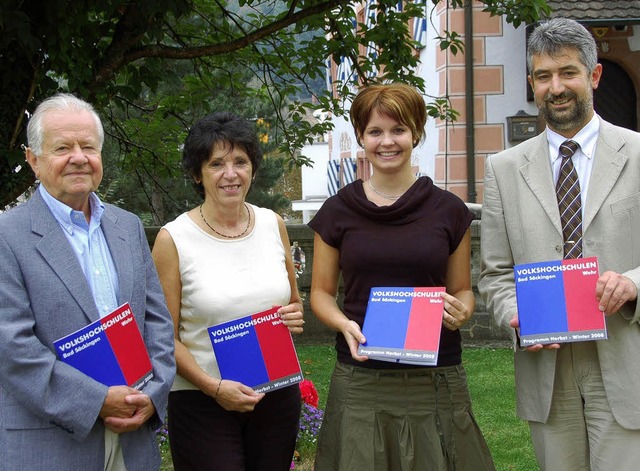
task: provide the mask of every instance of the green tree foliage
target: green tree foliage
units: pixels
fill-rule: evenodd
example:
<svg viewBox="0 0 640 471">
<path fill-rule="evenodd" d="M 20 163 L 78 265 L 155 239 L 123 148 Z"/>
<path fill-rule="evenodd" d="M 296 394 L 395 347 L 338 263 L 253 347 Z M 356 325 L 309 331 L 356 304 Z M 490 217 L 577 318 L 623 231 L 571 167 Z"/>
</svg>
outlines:
<svg viewBox="0 0 640 471">
<path fill-rule="evenodd" d="M 33 175 L 25 165 L 21 144 L 25 143 L 25 116 L 44 98 L 57 91 L 71 91 L 95 104 L 115 145 L 106 151 L 119 172 L 106 182 L 105 193 L 110 194 L 118 187 L 132 187 L 150 199 L 167 196 L 166 181 L 179 175 L 179 147 L 192 121 L 221 106 L 253 119 L 261 118 L 271 123 L 269 145 L 276 146 L 297 165 L 306 161 L 295 151 L 329 128 L 329 122 L 311 122 L 305 118 L 316 108 L 332 112 L 335 117 L 343 114 L 341 100 L 353 93 L 347 83 L 336 83 L 339 99 L 317 85 L 325 82 L 327 59 L 337 62 L 349 57 L 359 80 L 366 82 L 370 72 L 384 70 L 384 78 L 404 80 L 422 87 L 422 81 L 413 75 L 417 59 L 407 26 L 411 18 L 422 16 L 443 0 L 407 0 L 399 10 L 397 0 L 377 0 L 372 7 L 376 16 L 370 27 L 357 21 L 353 2 L 342 0 L 131 0 L 122 3 L 108 0 L 0 0 L 0 59 L 2 63 L 0 107 L 0 208 L 12 201 L 33 183 Z M 503 14 L 514 23 L 530 21 L 549 11 L 544 0 L 482 0 L 491 14 Z M 432 115 L 447 112 L 441 97 L 429 108 Z M 459 37 L 451 34 L 449 44 L 461 48 Z M 379 52 L 373 57 L 362 53 L 372 46 Z M 466 0 L 448 0 L 457 8 Z"/>
<path fill-rule="evenodd" d="M 256 130 L 263 139 L 263 150 L 268 151 L 276 146 L 270 132 L 269 115 L 273 114 L 267 103 L 246 98 L 216 70 L 195 74 L 187 61 L 175 63 L 171 73 L 180 79 L 160 82 L 154 92 L 145 86 L 140 97 L 109 107 L 109 132 L 116 138 L 112 140 L 118 148 L 103 151 L 106 175 L 99 191 L 107 201 L 117 202 L 122 207 L 138 214 L 147 224 L 160 225 L 199 203 L 200 199 L 181 170 L 182 145 L 189 129 L 195 121 L 213 111 L 230 110 L 256 122 Z M 252 79 L 247 68 L 233 72 L 238 83 L 245 83 Z M 225 75 L 236 66 L 230 63 Z"/>
<path fill-rule="evenodd" d="M 281 214 L 286 211 L 287 207 L 290 205 L 290 201 L 287 197 L 280 193 L 274 192 L 271 190 L 283 176 L 286 170 L 285 159 L 282 157 L 276 157 L 272 156 L 265 159 L 262 163 L 259 171 L 247 197 L 248 201 L 258 206 L 270 208 Z"/>
</svg>

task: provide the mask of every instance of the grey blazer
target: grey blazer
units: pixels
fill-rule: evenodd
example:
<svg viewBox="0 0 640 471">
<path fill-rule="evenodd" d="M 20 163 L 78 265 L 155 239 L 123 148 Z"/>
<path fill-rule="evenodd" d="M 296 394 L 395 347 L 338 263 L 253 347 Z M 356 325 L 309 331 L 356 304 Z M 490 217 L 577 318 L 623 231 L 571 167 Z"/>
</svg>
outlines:
<svg viewBox="0 0 640 471">
<path fill-rule="evenodd" d="M 546 136 L 543 132 L 538 136 L 489 158 L 485 165 L 485 179 L 481 229 L 481 257 L 482 263 L 479 290 L 497 323 L 513 332 L 508 323 L 517 313 L 513 272 L 514 264 L 562 259 L 562 235 Z M 610 270 L 627 275 L 640 289 L 640 134 L 600 120 L 600 132 L 598 137 L 583 219 L 583 253 L 585 257 L 598 256 L 600 273 Z M 616 420 L 625 428 L 640 429 L 640 369 L 637 362 L 640 357 L 640 309 L 637 303 L 627 303 L 619 312 L 607 318 L 608 340 L 596 342 L 607 397 Z M 517 414 L 525 420 L 546 422 L 549 413 L 554 379 L 556 352 L 551 350 L 533 353 L 521 350 L 515 351 Z"/>
<path fill-rule="evenodd" d="M 57 359 L 52 342 L 100 318 L 88 284 L 75 255 L 62 230 L 37 190 L 28 202 L 0 215 L 0 470 L 104 470 L 104 426 L 98 415 L 108 388 Z M 134 215 L 111 205 L 107 205 L 101 224 L 117 270 L 119 282 L 119 303 L 129 302 L 148 349 L 155 377 L 142 389 L 153 401 L 157 414 L 138 430 L 120 435 L 126 464 L 129 471 L 159 469 L 160 459 L 154 435 L 165 413 L 168 394 L 175 372 L 172 323 L 140 220 Z"/>
</svg>

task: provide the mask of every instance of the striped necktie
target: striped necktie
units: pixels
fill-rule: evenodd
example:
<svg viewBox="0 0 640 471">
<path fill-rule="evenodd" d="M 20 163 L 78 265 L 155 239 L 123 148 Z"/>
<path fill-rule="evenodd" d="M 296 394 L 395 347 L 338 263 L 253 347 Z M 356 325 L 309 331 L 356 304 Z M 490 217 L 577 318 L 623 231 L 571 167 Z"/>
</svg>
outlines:
<svg viewBox="0 0 640 471">
<path fill-rule="evenodd" d="M 559 149 L 559 155 L 562 159 L 559 177 L 556 186 L 556 193 L 559 207 L 564 243 L 564 259 L 570 259 L 582 257 L 582 219 L 580 187 L 576 171 L 571 158 L 579 146 L 575 141 L 568 140 L 563 142 Z"/>
</svg>

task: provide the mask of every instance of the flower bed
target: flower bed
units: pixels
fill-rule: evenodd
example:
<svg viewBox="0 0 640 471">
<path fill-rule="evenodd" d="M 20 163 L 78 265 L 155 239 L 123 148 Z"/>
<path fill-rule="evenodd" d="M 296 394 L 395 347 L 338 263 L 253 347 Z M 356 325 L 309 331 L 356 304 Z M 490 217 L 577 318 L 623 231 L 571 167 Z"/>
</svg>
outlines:
<svg viewBox="0 0 640 471">
<path fill-rule="evenodd" d="M 309 380 L 303 380 L 299 385 L 301 390 L 302 404 L 300 423 L 297 439 L 296 450 L 290 469 L 296 469 L 297 465 L 304 464 L 311 467 L 314 459 L 318 435 L 319 433 L 324 411 L 318 407 L 318 394 L 313 382 Z"/>
</svg>

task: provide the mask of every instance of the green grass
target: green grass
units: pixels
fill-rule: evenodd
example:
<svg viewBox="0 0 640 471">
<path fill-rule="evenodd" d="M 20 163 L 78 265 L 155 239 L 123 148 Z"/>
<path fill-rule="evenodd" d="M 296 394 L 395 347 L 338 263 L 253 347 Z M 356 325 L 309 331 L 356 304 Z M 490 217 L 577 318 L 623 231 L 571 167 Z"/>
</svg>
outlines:
<svg viewBox="0 0 640 471">
<path fill-rule="evenodd" d="M 475 416 L 487 441 L 498 471 L 538 471 L 530 440 L 528 425 L 515 416 L 514 378 L 512 353 L 510 349 L 468 348 L 463 352 L 463 363 L 467 371 L 469 387 Z M 335 360 L 335 351 L 331 345 L 298 345 L 297 348 L 302 370 L 306 379 L 313 381 L 318 391 L 320 407 L 325 407 L 330 377 Z M 302 443 L 297 447 L 301 459 L 296 465 L 297 471 L 311 471 L 316 444 L 310 443 Z M 172 471 L 167 443 L 161 446 L 163 453 L 163 471 Z"/>
<path fill-rule="evenodd" d="M 313 382 L 318 392 L 319 400 L 319 407 L 324 409 L 328 393 L 329 383 L 330 378 L 335 362 L 336 355 L 335 348 L 331 345 L 296 345 L 300 363 L 304 378 Z"/>
<path fill-rule="evenodd" d="M 510 349 L 467 348 L 463 353 L 463 364 L 467 372 L 468 382 L 474 414 L 488 444 L 498 471 L 539 471 L 532 447 L 527 423 L 516 417 L 515 408 L 513 354 Z"/>
</svg>

